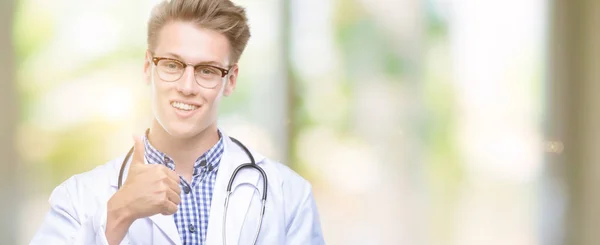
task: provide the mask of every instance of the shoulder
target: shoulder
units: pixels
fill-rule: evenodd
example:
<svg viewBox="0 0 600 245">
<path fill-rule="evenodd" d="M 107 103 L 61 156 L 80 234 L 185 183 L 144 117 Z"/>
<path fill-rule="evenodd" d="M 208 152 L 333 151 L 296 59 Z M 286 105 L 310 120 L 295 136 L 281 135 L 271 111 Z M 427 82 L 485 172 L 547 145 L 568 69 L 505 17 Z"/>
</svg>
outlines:
<svg viewBox="0 0 600 245">
<path fill-rule="evenodd" d="M 286 208 L 286 213 L 290 215 L 294 213 L 298 209 L 307 202 L 312 201 L 313 195 L 312 184 L 305 178 L 285 164 L 266 158 L 263 160 L 265 171 L 267 172 L 267 176 L 269 183 L 269 188 L 273 188 L 274 190 L 279 190 L 280 193 L 272 193 L 276 195 L 279 194 L 282 202 Z"/>
<path fill-rule="evenodd" d="M 286 228 L 286 236 L 287 242 L 305 244 L 324 244 L 320 222 L 319 213 L 314 197 L 311 183 L 306 179 L 286 165 L 271 160 L 265 159 L 265 167 L 272 169 L 276 174 L 271 174 L 268 178 L 271 183 L 271 177 L 277 178 L 275 188 L 279 188 L 281 192 L 272 194 L 279 194 L 277 202 L 281 204 L 283 213 L 282 218 Z M 273 186 L 269 184 L 269 189 Z"/>
<path fill-rule="evenodd" d="M 93 168 L 91 170 L 79 173 L 72 176 L 63 182 L 61 185 L 68 186 L 74 185 L 79 186 L 99 186 L 110 185 L 114 177 L 118 177 L 118 171 L 119 173 L 121 163 L 124 157 L 118 157 Z"/>
<path fill-rule="evenodd" d="M 73 175 L 55 187 L 50 196 L 49 201 L 51 205 L 57 205 L 66 204 L 74 205 L 86 203 L 90 201 L 96 201 L 104 199 L 113 190 L 111 190 L 118 175 L 119 168 L 124 156 L 122 156 L 111 160 L 88 171 Z"/>
<path fill-rule="evenodd" d="M 265 169 L 272 176 L 268 176 L 269 180 L 273 179 L 273 182 L 280 185 L 286 190 L 300 191 L 301 190 L 304 192 L 309 192 L 312 187 L 311 183 L 305 178 L 285 164 L 273 160 L 266 157 L 263 161 Z"/>
</svg>

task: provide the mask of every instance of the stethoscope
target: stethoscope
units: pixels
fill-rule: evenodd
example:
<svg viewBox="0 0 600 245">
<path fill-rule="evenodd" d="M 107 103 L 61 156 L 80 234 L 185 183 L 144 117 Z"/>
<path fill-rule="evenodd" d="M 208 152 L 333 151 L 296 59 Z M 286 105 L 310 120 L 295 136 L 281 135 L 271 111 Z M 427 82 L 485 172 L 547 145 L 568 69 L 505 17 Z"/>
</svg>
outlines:
<svg viewBox="0 0 600 245">
<path fill-rule="evenodd" d="M 261 167 L 257 165 L 253 156 L 245 145 L 233 137 L 229 137 L 233 142 L 242 148 L 250 160 L 250 163 L 245 163 L 240 165 L 233 171 L 232 175 L 229 180 L 226 191 L 227 193 L 225 201 L 223 220 L 222 234 L 223 238 L 223 243 L 226 244 L 226 222 L 228 206 L 230 197 L 233 192 L 232 187 L 234 180 L 239 171 L 245 168 L 252 168 L 258 171 L 262 177 L 263 183 L 263 190 L 261 204 L 261 210 L 258 228 L 255 236 L 253 244 L 256 244 L 260 232 L 265 211 L 265 207 L 267 196 L 267 184 L 268 186 L 267 176 L 265 172 Z M 121 166 L 118 179 L 118 188 L 119 190 L 122 184 L 122 179 L 125 167 L 134 150 L 134 147 L 132 147 L 124 159 Z M 254 187 L 256 188 L 258 192 L 258 188 Z"/>
</svg>

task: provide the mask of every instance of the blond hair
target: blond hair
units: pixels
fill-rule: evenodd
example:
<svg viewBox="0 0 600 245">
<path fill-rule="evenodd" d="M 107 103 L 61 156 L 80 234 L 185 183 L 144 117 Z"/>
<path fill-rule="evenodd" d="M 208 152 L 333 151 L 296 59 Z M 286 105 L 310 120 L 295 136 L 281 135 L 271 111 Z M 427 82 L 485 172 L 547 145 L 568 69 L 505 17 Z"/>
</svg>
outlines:
<svg viewBox="0 0 600 245">
<path fill-rule="evenodd" d="M 216 31 L 223 34 L 228 40 L 231 48 L 231 55 L 232 63 L 237 63 L 246 46 L 250 36 L 250 32 L 246 15 L 244 8 L 237 6 L 228 0 L 165 0 L 155 6 L 150 17 L 148 22 L 147 41 L 149 50 L 154 51 L 156 47 L 158 34 L 165 25 L 172 21 L 188 21 L 194 23 L 200 27 Z"/>
</svg>

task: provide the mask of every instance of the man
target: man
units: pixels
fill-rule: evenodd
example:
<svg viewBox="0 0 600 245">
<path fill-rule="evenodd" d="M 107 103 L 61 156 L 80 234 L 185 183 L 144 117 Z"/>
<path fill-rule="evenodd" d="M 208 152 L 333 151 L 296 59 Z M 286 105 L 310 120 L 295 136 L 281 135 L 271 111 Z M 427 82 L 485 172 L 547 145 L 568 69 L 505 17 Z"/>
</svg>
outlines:
<svg viewBox="0 0 600 245">
<path fill-rule="evenodd" d="M 148 23 L 148 48 L 144 62 L 145 80 L 151 88 L 152 107 L 154 119 L 146 135 L 134 137 L 134 146 L 130 155 L 113 160 L 88 172 L 76 175 L 65 181 L 54 190 L 49 200 L 51 208 L 31 244 L 273 244 L 324 244 L 319 218 L 309 183 L 290 169 L 255 152 L 247 152 L 217 127 L 217 112 L 222 96 L 229 96 L 235 88 L 239 70 L 237 63 L 250 37 L 245 10 L 226 0 L 172 0 L 162 2 L 155 7 Z M 251 161 L 251 155 L 265 174 L 268 184 L 265 190 L 260 170 L 245 167 L 236 174 L 231 188 L 233 192 L 225 205 L 229 180 L 238 166 Z M 262 198 L 266 191 L 265 217 L 261 217 Z"/>
</svg>

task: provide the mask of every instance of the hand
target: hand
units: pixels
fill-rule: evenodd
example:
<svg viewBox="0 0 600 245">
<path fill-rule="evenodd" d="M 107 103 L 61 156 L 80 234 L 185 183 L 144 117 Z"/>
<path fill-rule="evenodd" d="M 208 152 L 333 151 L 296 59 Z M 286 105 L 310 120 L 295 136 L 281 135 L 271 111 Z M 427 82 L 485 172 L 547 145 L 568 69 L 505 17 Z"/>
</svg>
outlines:
<svg viewBox="0 0 600 245">
<path fill-rule="evenodd" d="M 115 204 L 115 209 L 119 206 L 125 208 L 129 217 L 133 220 L 151 216 L 160 213 L 164 215 L 170 215 L 175 213 L 180 202 L 180 196 L 181 190 L 179 184 L 179 176 L 173 171 L 161 164 L 144 164 L 145 148 L 141 137 L 134 137 L 134 150 L 132 160 L 129 167 L 127 178 L 119 191 L 109 200 L 109 204 Z"/>
<path fill-rule="evenodd" d="M 122 186 L 110 199 L 107 204 L 107 219 L 105 235 L 109 244 L 119 244 L 124 237 L 132 223 L 137 219 L 151 216 L 160 213 L 164 215 L 169 215 L 173 214 L 177 211 L 180 200 L 180 193 L 179 178 L 176 173 L 163 165 L 159 164 L 144 164 L 145 150 L 141 137 L 134 137 L 134 150 L 128 173 L 127 178 Z"/>
</svg>

